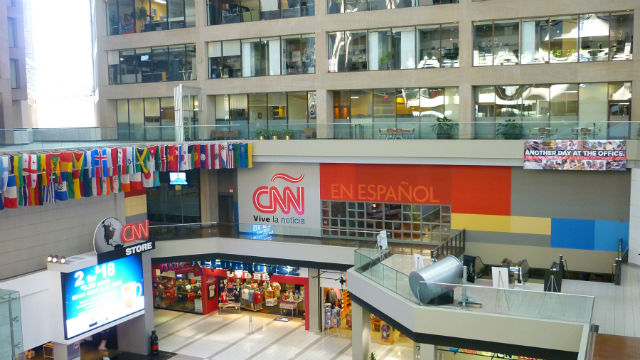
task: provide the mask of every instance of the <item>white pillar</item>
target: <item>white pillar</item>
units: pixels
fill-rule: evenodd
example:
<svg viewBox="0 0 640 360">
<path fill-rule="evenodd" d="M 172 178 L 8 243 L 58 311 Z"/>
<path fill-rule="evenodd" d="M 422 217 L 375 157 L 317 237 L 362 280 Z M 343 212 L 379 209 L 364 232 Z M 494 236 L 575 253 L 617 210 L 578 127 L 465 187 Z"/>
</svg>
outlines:
<svg viewBox="0 0 640 360">
<path fill-rule="evenodd" d="M 414 360 L 436 360 L 436 347 L 430 344 L 426 344 L 414 343 Z"/>
<path fill-rule="evenodd" d="M 631 168 L 630 208 L 629 221 L 629 262 L 640 266 L 640 189 L 640 169 Z"/>
<path fill-rule="evenodd" d="M 151 271 L 151 256 L 149 251 L 142 254 L 142 259 L 144 286 L 145 308 L 145 314 L 118 325 L 118 330 L 117 334 L 118 342 L 118 350 L 139 354 L 147 355 L 150 351 L 150 343 L 149 339 L 154 326 L 154 314 Z"/>
<path fill-rule="evenodd" d="M 320 279 L 319 275 L 320 273 L 319 269 L 308 268 L 309 290 L 309 314 L 306 315 L 309 316 L 309 331 L 316 332 L 322 332 L 321 305 L 321 300 L 322 296 L 320 286 Z"/>
<path fill-rule="evenodd" d="M 352 360 L 368 360 L 369 358 L 371 333 L 370 314 L 368 311 L 353 301 L 352 303 Z"/>
</svg>

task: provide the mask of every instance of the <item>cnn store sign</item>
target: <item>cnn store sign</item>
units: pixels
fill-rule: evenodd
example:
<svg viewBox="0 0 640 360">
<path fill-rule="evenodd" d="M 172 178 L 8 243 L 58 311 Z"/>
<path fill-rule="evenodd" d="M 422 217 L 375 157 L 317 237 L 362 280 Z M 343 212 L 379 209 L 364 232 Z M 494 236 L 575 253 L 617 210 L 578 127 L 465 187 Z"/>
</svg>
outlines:
<svg viewBox="0 0 640 360">
<path fill-rule="evenodd" d="M 319 170 L 319 166 L 315 164 L 259 164 L 249 171 L 239 168 L 238 183 L 238 195 L 240 226 L 242 232 L 254 232 L 255 225 L 271 227 L 274 233 L 289 233 L 290 230 L 308 228 L 320 230 Z"/>
</svg>

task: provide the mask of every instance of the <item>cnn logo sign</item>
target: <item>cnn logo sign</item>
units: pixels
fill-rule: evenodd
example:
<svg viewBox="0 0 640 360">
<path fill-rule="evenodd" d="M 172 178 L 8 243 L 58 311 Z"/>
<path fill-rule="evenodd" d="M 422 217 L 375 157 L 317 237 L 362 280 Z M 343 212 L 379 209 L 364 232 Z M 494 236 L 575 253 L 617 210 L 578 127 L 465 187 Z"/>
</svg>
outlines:
<svg viewBox="0 0 640 360">
<path fill-rule="evenodd" d="M 296 187 L 295 192 L 290 186 L 285 186 L 281 192 L 276 186 L 260 186 L 254 190 L 252 201 L 255 208 L 260 212 L 266 214 L 274 214 L 279 209 L 285 214 L 289 214 L 292 208 L 298 215 L 304 215 L 304 187 L 300 186 Z M 297 178 L 291 176 L 283 173 L 277 173 L 271 178 L 271 182 L 280 179 L 290 183 L 298 183 L 303 180 L 304 174 Z"/>
<path fill-rule="evenodd" d="M 148 239 L 149 235 L 149 223 L 147 219 L 143 222 L 139 222 L 136 224 L 128 224 L 123 227 L 121 233 L 121 238 L 124 243 L 130 243 L 139 240 L 144 240 Z"/>
</svg>

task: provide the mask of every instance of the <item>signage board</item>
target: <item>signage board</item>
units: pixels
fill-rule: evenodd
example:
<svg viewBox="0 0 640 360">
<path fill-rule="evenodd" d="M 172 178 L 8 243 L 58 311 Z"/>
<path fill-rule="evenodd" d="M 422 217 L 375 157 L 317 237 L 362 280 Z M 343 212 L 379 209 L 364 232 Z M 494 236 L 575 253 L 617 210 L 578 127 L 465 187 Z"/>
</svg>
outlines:
<svg viewBox="0 0 640 360">
<path fill-rule="evenodd" d="M 319 166 L 315 164 L 259 164 L 250 169 L 238 169 L 238 213 L 241 232 L 252 233 L 259 229 L 257 237 L 263 238 L 271 234 L 309 235 L 315 236 L 320 234 L 320 223 Z"/>
<path fill-rule="evenodd" d="M 149 240 L 149 225 L 148 220 L 142 221 L 135 224 L 128 224 L 124 225 L 116 218 L 110 217 L 102 220 L 98 225 L 94 233 L 94 248 L 97 254 L 98 263 L 102 263 L 137 254 L 154 249 L 154 242 Z"/>
<path fill-rule="evenodd" d="M 548 141 L 536 140 L 525 140 L 524 157 L 524 169 L 541 170 L 574 170 L 597 171 L 626 171 L 626 144 L 624 140 L 552 140 Z"/>
<path fill-rule="evenodd" d="M 65 338 L 69 339 L 144 309 L 144 297 L 143 274 L 141 256 L 131 256 L 68 273 L 61 273 Z"/>
</svg>

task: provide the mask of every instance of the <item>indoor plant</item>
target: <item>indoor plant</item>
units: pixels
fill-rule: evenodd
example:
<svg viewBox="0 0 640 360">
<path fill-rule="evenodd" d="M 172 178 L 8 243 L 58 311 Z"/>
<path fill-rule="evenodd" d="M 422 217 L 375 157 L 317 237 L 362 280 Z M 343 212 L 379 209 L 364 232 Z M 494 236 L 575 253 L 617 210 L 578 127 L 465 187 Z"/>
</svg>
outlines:
<svg viewBox="0 0 640 360">
<path fill-rule="evenodd" d="M 269 129 L 265 128 L 259 128 L 255 130 L 255 136 L 259 138 L 258 139 L 262 140 L 270 138 L 271 132 Z"/>
<path fill-rule="evenodd" d="M 456 137 L 458 130 L 458 123 L 453 122 L 449 117 L 443 116 L 444 117 L 437 118 L 435 123 L 431 127 L 434 134 L 436 135 L 437 139 L 452 139 Z"/>
<path fill-rule="evenodd" d="M 292 137 L 293 139 L 294 131 L 290 129 L 289 129 L 285 129 L 281 131 L 281 134 L 286 140 L 290 140 Z"/>
<path fill-rule="evenodd" d="M 497 124 L 496 135 L 500 136 L 504 139 L 522 139 L 523 135 L 523 127 L 522 123 L 516 121 L 516 119 L 507 119 L 505 122 Z"/>
<path fill-rule="evenodd" d="M 279 130 L 271 130 L 270 132 L 270 136 L 271 136 L 273 140 L 278 140 L 281 135 L 281 131 Z"/>
</svg>

